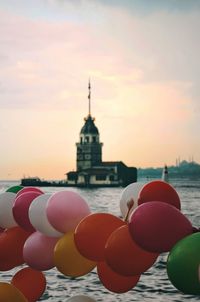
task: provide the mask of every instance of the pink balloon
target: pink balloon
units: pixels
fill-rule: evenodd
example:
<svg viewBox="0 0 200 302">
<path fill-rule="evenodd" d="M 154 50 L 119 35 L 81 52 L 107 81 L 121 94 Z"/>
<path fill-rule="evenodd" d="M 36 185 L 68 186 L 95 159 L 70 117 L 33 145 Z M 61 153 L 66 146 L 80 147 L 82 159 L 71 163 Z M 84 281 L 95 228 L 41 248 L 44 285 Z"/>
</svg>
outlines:
<svg viewBox="0 0 200 302">
<path fill-rule="evenodd" d="M 151 201 L 143 204 L 138 207 L 132 215 L 130 219 L 129 228 L 131 235 L 137 244 L 147 251 L 160 253 L 170 251 L 172 247 L 176 244 L 176 242 L 188 235 L 193 234 L 193 228 L 191 223 L 178 209 L 171 205 L 163 202 L 155 201 Z"/>
<path fill-rule="evenodd" d="M 16 197 L 16 198 L 22 194 L 28 192 L 38 192 L 42 194 L 45 193 L 43 191 L 36 187 L 25 187 L 23 188 L 19 191 L 17 192 Z"/>
<path fill-rule="evenodd" d="M 49 199 L 47 205 L 47 217 L 51 225 L 58 231 L 62 233 L 65 233 L 71 230 L 74 230 L 80 221 L 85 217 L 90 214 L 90 210 L 88 205 L 84 199 L 76 192 L 70 191 L 64 190 L 66 191 L 55 192 Z"/>
<path fill-rule="evenodd" d="M 13 215 L 15 220 L 18 224 L 19 226 L 28 231 L 36 231 L 30 222 L 28 213 L 30 205 L 35 198 L 42 194 L 41 192 L 33 192 L 29 191 L 31 192 L 26 192 L 18 196 L 15 201 L 13 207 Z"/>
<path fill-rule="evenodd" d="M 34 232 L 26 241 L 24 245 L 23 254 L 24 260 L 28 265 L 34 269 L 42 271 L 51 269 L 55 266 L 54 263 L 54 248 L 59 238 L 49 237 L 48 237 L 44 235 L 39 232 Z"/>
</svg>

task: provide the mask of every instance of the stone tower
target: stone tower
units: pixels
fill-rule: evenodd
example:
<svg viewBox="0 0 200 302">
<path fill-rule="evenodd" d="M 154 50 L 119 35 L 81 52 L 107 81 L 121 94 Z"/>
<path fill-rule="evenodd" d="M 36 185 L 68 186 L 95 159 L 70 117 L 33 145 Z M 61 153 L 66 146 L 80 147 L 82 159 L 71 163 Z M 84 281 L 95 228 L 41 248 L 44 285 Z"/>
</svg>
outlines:
<svg viewBox="0 0 200 302">
<path fill-rule="evenodd" d="M 76 155 L 77 171 L 81 171 L 87 169 L 92 168 L 93 166 L 101 164 L 102 160 L 102 148 L 103 144 L 99 142 L 99 132 L 97 127 L 95 126 L 94 121 L 95 120 L 91 115 L 91 87 L 90 82 L 89 80 L 88 88 L 89 92 L 88 97 L 89 111 L 88 115 L 84 120 L 85 122 L 81 130 L 79 135 L 80 141 L 76 144 L 77 150 Z"/>
</svg>

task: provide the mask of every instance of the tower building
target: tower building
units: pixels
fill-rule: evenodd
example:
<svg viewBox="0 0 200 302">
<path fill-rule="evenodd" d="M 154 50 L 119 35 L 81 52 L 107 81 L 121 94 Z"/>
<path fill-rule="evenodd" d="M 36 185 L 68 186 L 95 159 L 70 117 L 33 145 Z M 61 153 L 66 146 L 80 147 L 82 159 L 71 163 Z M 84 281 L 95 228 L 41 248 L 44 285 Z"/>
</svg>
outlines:
<svg viewBox="0 0 200 302">
<path fill-rule="evenodd" d="M 77 149 L 76 156 L 77 167 L 77 171 L 80 171 L 93 167 L 93 166 L 101 164 L 102 160 L 102 148 L 103 144 L 100 141 L 98 128 L 96 127 L 94 123 L 95 119 L 91 115 L 91 87 L 90 82 L 89 80 L 88 90 L 89 88 L 88 101 L 89 108 L 88 112 L 88 116 L 84 119 L 85 123 L 82 128 L 80 132 L 80 140 L 76 145 Z"/>
<path fill-rule="evenodd" d="M 121 161 L 115 161 L 103 162 L 102 159 L 102 149 L 103 143 L 100 142 L 100 138 L 99 131 L 95 124 L 95 118 L 92 117 L 91 112 L 91 85 L 89 80 L 88 89 L 88 114 L 86 118 L 84 118 L 84 124 L 80 131 L 79 136 L 79 142 L 76 143 L 76 171 L 71 171 L 66 173 L 67 177 L 67 181 L 68 185 L 81 186 L 85 187 L 114 186 L 126 186 L 131 183 L 137 181 L 137 169 L 134 167 L 128 167 Z"/>
</svg>

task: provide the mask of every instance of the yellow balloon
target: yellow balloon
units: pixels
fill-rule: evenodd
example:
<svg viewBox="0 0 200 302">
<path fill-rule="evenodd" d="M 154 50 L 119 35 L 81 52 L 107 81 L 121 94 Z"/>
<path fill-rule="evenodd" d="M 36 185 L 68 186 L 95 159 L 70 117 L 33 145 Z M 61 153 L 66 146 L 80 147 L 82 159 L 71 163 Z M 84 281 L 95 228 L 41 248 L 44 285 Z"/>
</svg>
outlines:
<svg viewBox="0 0 200 302">
<path fill-rule="evenodd" d="M 4 282 L 0 282 L 0 302 L 12 302 L 10 301 L 17 302 L 28 302 L 28 301 L 24 296 L 16 287 L 11 284 Z"/>
<path fill-rule="evenodd" d="M 74 232 L 69 232 L 60 238 L 56 245 L 54 249 L 54 260 L 56 268 L 63 274 L 67 276 L 73 277 L 77 277 L 85 275 L 91 271 L 96 267 L 96 262 L 89 260 L 81 255 L 78 251 L 75 245 L 74 240 Z"/>
</svg>

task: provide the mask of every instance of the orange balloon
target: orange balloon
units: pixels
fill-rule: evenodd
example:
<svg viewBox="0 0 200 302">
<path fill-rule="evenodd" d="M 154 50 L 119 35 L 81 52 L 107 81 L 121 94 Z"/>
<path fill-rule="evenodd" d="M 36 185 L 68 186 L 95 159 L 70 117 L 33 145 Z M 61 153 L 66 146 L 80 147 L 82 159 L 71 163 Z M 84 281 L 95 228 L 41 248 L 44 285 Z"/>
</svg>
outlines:
<svg viewBox="0 0 200 302">
<path fill-rule="evenodd" d="M 76 277 L 85 275 L 91 271 L 96 267 L 96 263 L 87 259 L 81 255 L 77 249 L 75 244 L 74 241 L 74 232 L 71 231 L 60 238 L 56 245 L 54 249 L 54 260 L 56 268 L 62 273 L 67 276 Z"/>
<path fill-rule="evenodd" d="M 0 270 L 5 271 L 3 270 L 8 270 L 16 266 L 20 265 L 24 263 L 23 254 L 23 247 L 26 240 L 30 235 L 31 233 L 26 231 L 21 228 L 17 226 L 6 230 L 2 233 L 0 235 Z"/>
<path fill-rule="evenodd" d="M 11 284 L 3 282 L 0 282 L 0 302 L 28 302 L 28 301 L 24 296 L 16 287 Z"/>
<path fill-rule="evenodd" d="M 175 207 L 180 210 L 181 208 L 181 204 L 179 196 L 175 189 L 172 186 L 166 182 L 161 180 L 156 180 L 149 182 L 143 186 L 139 194 L 138 201 L 138 205 L 140 205 L 143 203 L 151 201 L 159 201 L 167 203 Z"/>
<path fill-rule="evenodd" d="M 85 257 L 91 260 L 96 261 L 104 261 L 104 251 L 106 242 L 109 237 L 113 231 L 122 226 L 126 224 L 124 221 L 113 215 L 106 213 L 96 213 L 87 216 L 79 223 L 75 230 L 74 240 L 78 250 Z"/>
<path fill-rule="evenodd" d="M 119 228 L 113 232 L 107 241 L 105 249 L 105 262 L 109 265 L 111 269 L 120 274 L 126 276 L 140 275 L 145 271 L 151 267 L 156 260 L 159 254 L 149 252 L 144 250 L 135 243 L 130 235 L 128 225 Z"/>
<path fill-rule="evenodd" d="M 46 286 L 46 279 L 44 275 L 41 271 L 38 271 L 28 267 L 26 267 L 17 272 L 13 277 L 11 281 L 11 285 L 12 284 L 21 291 L 26 298 L 29 302 L 35 302 L 41 297 L 45 290 Z"/>
<path fill-rule="evenodd" d="M 140 276 L 128 276 L 130 277 L 120 275 L 113 271 L 111 269 L 105 262 L 99 262 L 97 265 L 97 272 L 100 280 L 105 287 L 106 288 L 110 291 L 116 293 L 124 293 L 130 290 L 138 283 Z"/>
</svg>

